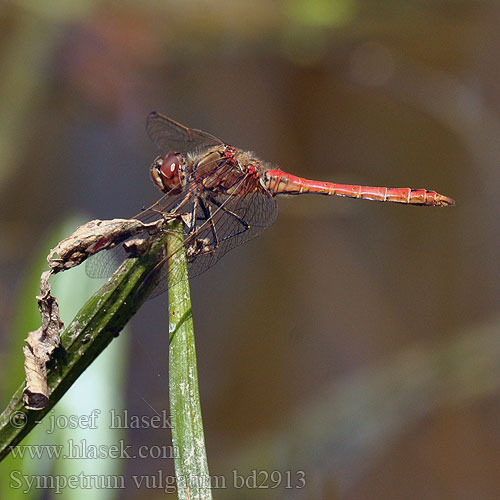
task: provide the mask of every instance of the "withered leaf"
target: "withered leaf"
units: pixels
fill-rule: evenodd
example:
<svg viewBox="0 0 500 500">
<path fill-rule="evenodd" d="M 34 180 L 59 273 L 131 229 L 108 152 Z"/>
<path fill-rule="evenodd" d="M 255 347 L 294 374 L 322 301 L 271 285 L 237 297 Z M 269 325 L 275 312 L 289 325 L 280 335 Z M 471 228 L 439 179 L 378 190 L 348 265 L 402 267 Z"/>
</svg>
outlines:
<svg viewBox="0 0 500 500">
<path fill-rule="evenodd" d="M 60 334 L 64 327 L 60 317 L 57 299 L 50 294 L 51 288 L 48 282 L 51 275 L 74 267 L 101 250 L 112 248 L 134 236 L 144 232 L 160 230 L 165 223 L 167 219 L 163 217 L 149 224 L 133 219 L 93 220 L 77 228 L 73 234 L 59 243 L 55 248 L 51 250 L 47 258 L 50 270 L 42 273 L 40 284 L 40 294 L 37 299 L 42 321 L 41 327 L 29 334 L 26 340 L 26 345 L 23 350 L 25 357 L 26 386 L 23 392 L 23 399 L 26 409 L 40 410 L 47 406 L 49 398 L 49 390 L 47 382 L 47 370 L 46 365 L 60 344 Z M 142 252 L 147 251 L 146 245 L 148 240 L 138 239 L 128 243 L 129 252 Z"/>
</svg>

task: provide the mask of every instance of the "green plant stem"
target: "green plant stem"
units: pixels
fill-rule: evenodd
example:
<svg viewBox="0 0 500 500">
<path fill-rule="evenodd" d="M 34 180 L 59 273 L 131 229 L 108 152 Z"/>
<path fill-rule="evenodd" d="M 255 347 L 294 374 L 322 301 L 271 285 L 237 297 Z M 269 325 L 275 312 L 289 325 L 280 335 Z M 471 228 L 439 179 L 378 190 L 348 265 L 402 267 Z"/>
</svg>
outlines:
<svg viewBox="0 0 500 500">
<path fill-rule="evenodd" d="M 175 456 L 174 462 L 179 500 L 206 500 L 212 498 L 202 419 L 197 370 L 194 332 L 186 256 L 183 246 L 183 236 L 178 229 L 181 222 L 177 222 L 177 231 L 168 235 L 168 249 L 176 256 L 169 261 L 169 331 L 170 337 L 169 360 L 169 389 L 173 447 Z"/>
<path fill-rule="evenodd" d="M 150 275 L 157 262 L 157 256 L 163 250 L 167 234 L 156 240 L 147 254 L 141 257 L 127 259 L 105 285 L 89 299 L 61 335 L 61 347 L 56 350 L 54 357 L 47 367 L 47 376 L 50 395 L 48 406 L 40 411 L 28 410 L 24 407 L 22 398 L 23 384 L 17 390 L 7 407 L 0 416 L 0 460 L 4 458 L 56 404 L 81 374 L 116 336 L 147 298 L 156 282 Z"/>
</svg>

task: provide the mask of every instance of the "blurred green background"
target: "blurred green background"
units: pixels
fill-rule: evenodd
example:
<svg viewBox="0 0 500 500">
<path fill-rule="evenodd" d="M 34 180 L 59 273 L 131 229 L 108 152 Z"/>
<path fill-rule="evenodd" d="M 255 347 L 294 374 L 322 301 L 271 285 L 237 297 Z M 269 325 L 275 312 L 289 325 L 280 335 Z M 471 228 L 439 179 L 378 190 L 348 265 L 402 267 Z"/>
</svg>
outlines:
<svg viewBox="0 0 500 500">
<path fill-rule="evenodd" d="M 259 238 L 231 252 L 219 264 L 191 283 L 208 456 L 212 475 L 225 475 L 228 487 L 215 490 L 215 498 L 296 499 L 471 499 L 497 498 L 500 487 L 500 352 L 498 199 L 500 146 L 500 4 L 486 1 L 396 1 L 364 2 L 352 0 L 210 1 L 54 1 L 14 0 L 0 2 L 0 346 L 2 407 L 22 378 L 22 340 L 28 332 L 16 327 L 27 310 L 36 313 L 36 280 L 29 294 L 21 294 L 36 256 L 48 254 L 47 238 L 75 213 L 87 219 L 131 216 L 159 196 L 149 176 L 149 166 L 157 152 L 144 133 L 145 116 L 154 108 L 187 125 L 208 131 L 231 144 L 256 151 L 260 157 L 298 175 L 321 180 L 399 187 L 425 187 L 457 199 L 456 207 L 448 209 L 419 208 L 335 198 L 305 196 L 279 200 L 280 214 L 275 224 Z M 149 301 L 134 318 L 127 336 L 124 406 L 131 415 L 154 415 L 168 408 L 166 365 L 168 348 L 166 296 Z M 172 473 L 172 460 L 147 457 L 119 461 L 127 490 L 101 492 L 103 498 L 164 498 L 162 488 L 137 486 L 133 478 Z M 169 429 L 142 428 L 127 431 L 124 441 L 136 448 L 169 445 Z M 256 468 L 262 488 L 238 488 L 233 474 L 248 475 Z M 304 472 L 305 488 L 285 489 L 287 472 L 296 486 Z M 53 498 L 55 492 L 39 490 L 34 498 Z"/>
</svg>

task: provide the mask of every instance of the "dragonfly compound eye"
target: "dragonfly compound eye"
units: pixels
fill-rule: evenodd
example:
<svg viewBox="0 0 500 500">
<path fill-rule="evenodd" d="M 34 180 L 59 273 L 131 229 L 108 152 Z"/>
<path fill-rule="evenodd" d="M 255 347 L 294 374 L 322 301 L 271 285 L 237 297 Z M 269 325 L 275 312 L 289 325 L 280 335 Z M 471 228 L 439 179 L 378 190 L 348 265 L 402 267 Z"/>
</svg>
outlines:
<svg viewBox="0 0 500 500">
<path fill-rule="evenodd" d="M 158 188 L 165 193 L 172 194 L 176 194 L 180 191 L 182 182 L 181 177 L 182 175 L 180 166 L 182 161 L 181 155 L 175 154 L 169 154 L 164 157 L 157 158 L 153 164 L 151 170 L 151 175 Z"/>
<path fill-rule="evenodd" d="M 169 154 L 164 158 L 161 166 L 159 170 L 162 177 L 169 180 L 178 174 L 179 166 L 179 160 L 176 154 Z"/>
</svg>

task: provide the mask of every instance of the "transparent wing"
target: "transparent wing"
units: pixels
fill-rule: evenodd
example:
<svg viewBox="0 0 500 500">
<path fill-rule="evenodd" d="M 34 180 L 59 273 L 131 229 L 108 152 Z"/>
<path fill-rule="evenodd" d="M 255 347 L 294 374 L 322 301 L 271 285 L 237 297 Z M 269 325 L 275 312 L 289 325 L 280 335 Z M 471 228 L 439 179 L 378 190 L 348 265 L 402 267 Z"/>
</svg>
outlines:
<svg viewBox="0 0 500 500">
<path fill-rule="evenodd" d="M 213 215 L 211 220 L 203 222 L 196 233 L 196 239 L 201 240 L 199 253 L 196 253 L 197 247 L 195 247 L 194 254 L 189 263 L 189 274 L 191 278 L 202 273 L 212 266 L 230 250 L 260 235 L 262 231 L 271 225 L 276 218 L 277 212 L 276 201 L 265 191 L 260 192 L 256 191 L 241 197 L 236 196 L 230 197 L 222 197 L 207 200 L 206 204 Z M 191 241 L 186 242 L 189 256 Z"/>
<path fill-rule="evenodd" d="M 209 134 L 197 129 L 191 129 L 163 115 L 153 111 L 148 115 L 146 126 L 147 132 L 151 139 L 162 152 L 167 153 L 179 153 L 186 155 L 189 153 L 198 153 L 206 149 L 223 144 L 223 141 Z"/>
<path fill-rule="evenodd" d="M 205 210 L 198 206 L 194 231 L 186 235 L 185 243 L 188 260 L 189 277 L 192 278 L 201 274 L 217 263 L 227 252 L 245 242 L 258 236 L 273 223 L 277 215 L 277 205 L 275 199 L 265 191 L 255 191 L 244 196 L 224 196 L 209 198 L 200 202 L 204 204 Z M 156 296 L 167 290 L 168 286 L 166 261 L 173 256 L 167 252 L 167 256 L 158 268 L 158 283 L 150 297 Z M 173 276 L 173 282 L 177 282 L 177 278 Z"/>
<path fill-rule="evenodd" d="M 85 263 L 85 270 L 87 275 L 92 278 L 109 278 L 124 260 L 129 257 L 129 253 L 125 251 L 122 243 L 110 249 L 99 252 L 89 257 Z M 189 212 L 193 202 L 188 198 L 188 187 L 184 191 L 177 195 L 173 196 L 164 195 L 159 200 L 149 207 L 133 217 L 145 223 L 149 223 L 159 219 L 165 214 L 175 211 L 177 206 L 183 201 L 185 201 L 182 210 Z M 133 236 L 133 238 L 141 239 L 145 239 L 149 237 L 151 233 L 146 232 Z"/>
<path fill-rule="evenodd" d="M 88 276 L 92 278 L 108 278 L 112 275 L 127 256 L 127 254 L 121 244 L 109 250 L 102 251 L 91 256 L 85 261 L 85 271 Z"/>
</svg>

